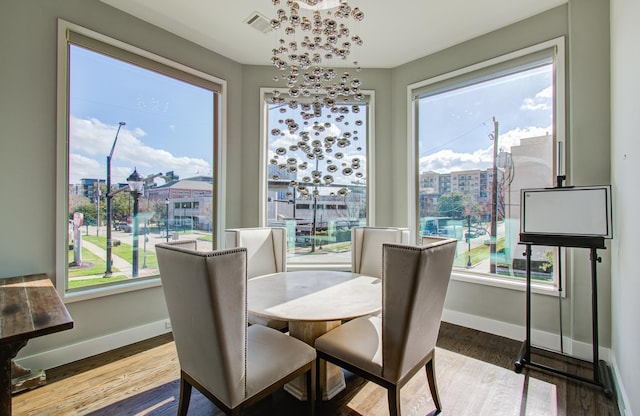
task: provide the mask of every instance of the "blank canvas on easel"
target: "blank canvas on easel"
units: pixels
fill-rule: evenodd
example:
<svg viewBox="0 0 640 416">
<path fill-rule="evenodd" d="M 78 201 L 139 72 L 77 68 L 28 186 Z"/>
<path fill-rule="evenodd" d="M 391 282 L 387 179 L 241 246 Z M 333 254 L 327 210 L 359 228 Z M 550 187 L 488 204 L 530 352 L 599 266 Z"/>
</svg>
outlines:
<svg viewBox="0 0 640 416">
<path fill-rule="evenodd" d="M 532 234 L 578 236 L 595 236 L 607 238 L 612 238 L 611 191 L 611 186 L 560 187 L 556 188 L 524 189 L 521 192 L 521 233 Z"/>
</svg>

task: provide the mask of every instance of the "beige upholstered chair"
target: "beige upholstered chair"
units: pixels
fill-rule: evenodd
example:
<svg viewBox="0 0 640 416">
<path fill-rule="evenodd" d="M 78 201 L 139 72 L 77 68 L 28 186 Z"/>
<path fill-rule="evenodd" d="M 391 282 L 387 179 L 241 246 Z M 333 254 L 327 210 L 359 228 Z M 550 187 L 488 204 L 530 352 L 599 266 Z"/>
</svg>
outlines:
<svg viewBox="0 0 640 416">
<path fill-rule="evenodd" d="M 318 358 L 327 360 L 387 388 L 390 415 L 400 415 L 400 389 L 425 365 L 430 391 L 438 413 L 442 409 L 438 395 L 434 370 L 435 346 L 456 247 L 456 239 L 448 239 L 428 246 L 415 246 L 383 244 L 383 308 L 381 317 L 373 316 L 356 318 L 317 338 L 315 342 Z"/>
<path fill-rule="evenodd" d="M 307 388 L 310 393 L 309 408 L 310 415 L 314 413 L 315 385 L 315 352 L 313 348 L 301 341 L 273 329 L 258 325 L 248 326 L 246 301 L 247 277 L 246 248 L 239 248 L 209 252 L 200 252 L 171 244 L 157 244 L 156 249 L 161 279 L 171 322 L 181 370 L 179 414 L 186 415 L 193 385 L 228 415 L 237 415 L 243 409 L 275 391 L 287 382 L 301 375 L 307 375 Z"/>
<path fill-rule="evenodd" d="M 249 279 L 259 276 L 274 273 L 286 271 L 286 240 L 287 232 L 286 228 L 280 227 L 261 227 L 259 228 L 249 228 L 229 229 L 225 230 L 225 240 L 226 248 L 243 247 L 247 249 L 248 264 L 247 269 L 247 275 Z M 263 325 L 283 331 L 287 329 L 288 323 L 284 321 L 269 319 L 253 315 L 249 315 L 249 323 Z"/>
<path fill-rule="evenodd" d="M 376 227 L 354 227 L 352 230 L 352 236 L 351 240 L 352 248 L 352 272 L 377 277 L 382 277 L 382 247 L 383 243 L 409 244 L 410 232 L 408 228 Z"/>
<path fill-rule="evenodd" d="M 243 247 L 247 248 L 248 267 L 247 274 L 249 279 L 259 276 L 274 273 L 286 271 L 286 244 L 287 230 L 283 227 L 260 227 L 258 228 L 249 228 L 229 229 L 225 230 L 225 238 L 226 248 Z"/>
</svg>

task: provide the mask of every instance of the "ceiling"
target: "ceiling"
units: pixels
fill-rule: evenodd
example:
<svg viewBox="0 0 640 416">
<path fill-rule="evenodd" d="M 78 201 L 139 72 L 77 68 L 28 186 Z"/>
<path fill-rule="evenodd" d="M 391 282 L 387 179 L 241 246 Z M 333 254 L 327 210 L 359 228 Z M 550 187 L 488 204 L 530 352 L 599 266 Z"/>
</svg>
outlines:
<svg viewBox="0 0 640 416">
<path fill-rule="evenodd" d="M 365 15 L 365 19 L 354 28 L 364 41 L 364 45 L 353 51 L 351 57 L 364 68 L 392 68 L 473 38 L 563 4 L 568 0 L 396 0 L 392 1 L 376 0 L 350 0 L 350 5 L 360 7 Z M 271 51 L 277 45 L 280 35 L 275 32 L 262 33 L 244 22 L 257 12 L 269 19 L 274 18 L 276 7 L 268 0 L 100 0 L 105 3 L 202 46 L 243 64 L 270 65 Z"/>
</svg>

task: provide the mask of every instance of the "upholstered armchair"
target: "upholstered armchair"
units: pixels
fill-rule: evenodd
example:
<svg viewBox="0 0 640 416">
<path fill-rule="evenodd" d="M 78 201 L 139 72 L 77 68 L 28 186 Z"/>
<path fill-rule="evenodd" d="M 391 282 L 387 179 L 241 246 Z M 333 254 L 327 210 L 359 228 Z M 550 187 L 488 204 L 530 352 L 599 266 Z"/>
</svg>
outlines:
<svg viewBox="0 0 640 416">
<path fill-rule="evenodd" d="M 326 360 L 387 388 L 390 415 L 401 415 L 400 390 L 421 368 L 425 367 L 430 391 L 438 413 L 442 408 L 438 394 L 434 368 L 435 348 L 445 298 L 451 273 L 457 240 L 448 239 L 426 246 L 413 246 L 390 244 L 383 244 L 383 307 L 381 316 L 372 316 L 356 318 L 317 338 L 315 344 L 318 358 Z"/>
<path fill-rule="evenodd" d="M 351 240 L 352 248 L 352 272 L 377 277 L 382 277 L 382 247 L 383 243 L 409 244 L 410 232 L 409 228 L 377 227 L 354 227 L 352 230 L 352 236 Z"/>
<path fill-rule="evenodd" d="M 309 396 L 309 413 L 314 414 L 315 384 L 315 352 L 313 348 L 301 341 L 273 329 L 259 325 L 247 326 L 247 249 L 241 248 L 209 252 L 199 252 L 179 245 L 157 244 L 156 249 L 162 284 L 172 326 L 180 367 L 180 392 L 179 415 L 187 414 L 192 387 L 196 387 L 219 408 L 229 415 L 239 414 L 241 410 L 270 394 L 292 379 L 306 374 L 308 391 L 313 393 Z"/>
<path fill-rule="evenodd" d="M 287 232 L 286 228 L 280 227 L 260 227 L 258 228 L 251 228 L 229 229 L 225 230 L 225 238 L 226 248 L 243 247 L 247 249 L 248 264 L 247 269 L 247 275 L 249 279 L 259 276 L 274 273 L 286 271 L 286 240 Z M 263 325 L 280 330 L 286 330 L 288 323 L 284 321 L 269 319 L 253 315 L 249 315 L 249 323 Z"/>
</svg>

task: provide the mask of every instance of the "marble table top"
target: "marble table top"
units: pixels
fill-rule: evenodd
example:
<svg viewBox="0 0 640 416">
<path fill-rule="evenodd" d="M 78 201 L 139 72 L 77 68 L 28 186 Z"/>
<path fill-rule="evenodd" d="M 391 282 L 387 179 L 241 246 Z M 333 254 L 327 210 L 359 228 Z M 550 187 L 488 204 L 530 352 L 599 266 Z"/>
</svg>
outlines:
<svg viewBox="0 0 640 416">
<path fill-rule="evenodd" d="M 288 321 L 331 321 L 347 319 L 377 313 L 381 310 L 382 282 L 379 278 L 347 272 L 310 270 L 277 273 L 253 278 L 248 281 L 248 311 L 252 314 L 267 318 Z"/>
</svg>

